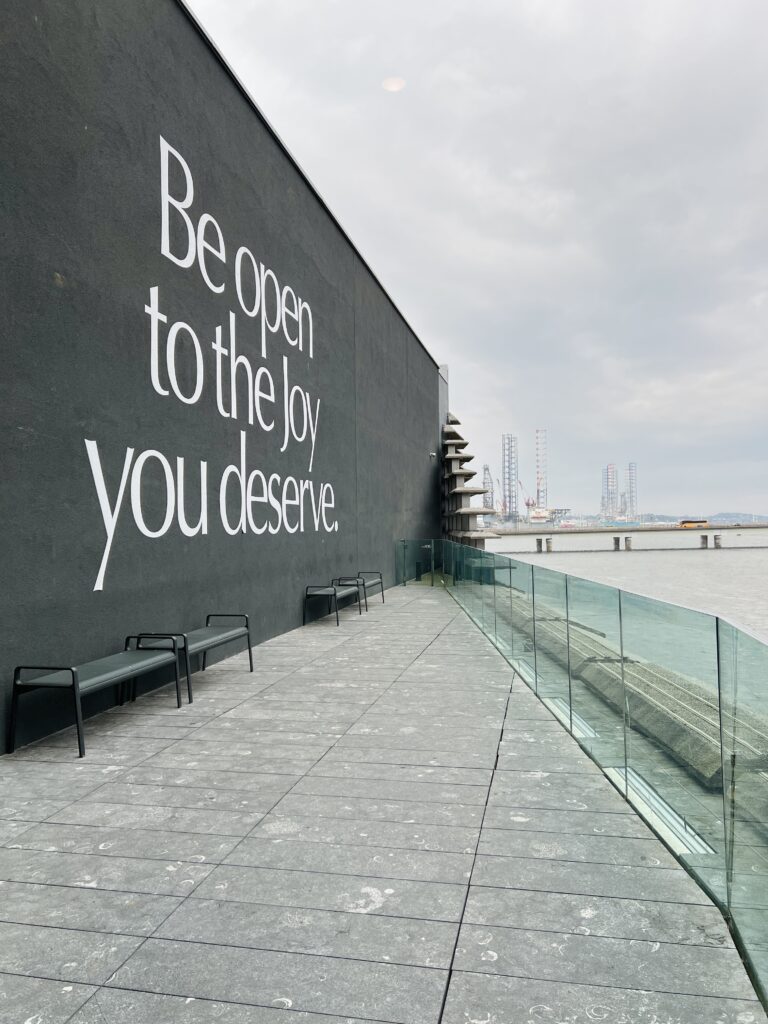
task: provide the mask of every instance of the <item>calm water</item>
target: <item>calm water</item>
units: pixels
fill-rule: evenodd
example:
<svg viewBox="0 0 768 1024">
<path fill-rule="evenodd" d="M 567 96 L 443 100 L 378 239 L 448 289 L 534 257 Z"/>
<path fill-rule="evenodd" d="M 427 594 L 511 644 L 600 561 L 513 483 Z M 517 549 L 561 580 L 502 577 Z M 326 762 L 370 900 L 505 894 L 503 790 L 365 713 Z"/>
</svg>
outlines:
<svg viewBox="0 0 768 1024">
<path fill-rule="evenodd" d="M 723 549 L 700 550 L 699 531 L 672 531 L 632 534 L 634 551 L 612 551 L 613 535 L 630 535 L 630 531 L 601 534 L 555 534 L 552 554 L 535 554 L 535 535 L 509 536 L 486 542 L 486 549 L 551 569 L 724 617 L 737 625 L 742 625 L 768 642 L 768 530 L 707 531 L 711 539 L 715 532 L 721 532 Z"/>
</svg>

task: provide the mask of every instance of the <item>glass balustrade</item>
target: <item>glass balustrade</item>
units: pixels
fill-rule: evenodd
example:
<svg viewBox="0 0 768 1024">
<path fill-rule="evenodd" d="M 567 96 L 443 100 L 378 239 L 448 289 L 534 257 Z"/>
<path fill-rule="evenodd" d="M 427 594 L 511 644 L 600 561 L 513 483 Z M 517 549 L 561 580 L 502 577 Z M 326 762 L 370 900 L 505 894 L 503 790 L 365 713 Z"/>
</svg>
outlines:
<svg viewBox="0 0 768 1024">
<path fill-rule="evenodd" d="M 764 1000 L 768 989 L 768 645 L 725 620 L 447 540 L 404 540 L 396 545 L 397 582 L 445 586 L 523 679 L 643 817 L 725 913 Z"/>
</svg>

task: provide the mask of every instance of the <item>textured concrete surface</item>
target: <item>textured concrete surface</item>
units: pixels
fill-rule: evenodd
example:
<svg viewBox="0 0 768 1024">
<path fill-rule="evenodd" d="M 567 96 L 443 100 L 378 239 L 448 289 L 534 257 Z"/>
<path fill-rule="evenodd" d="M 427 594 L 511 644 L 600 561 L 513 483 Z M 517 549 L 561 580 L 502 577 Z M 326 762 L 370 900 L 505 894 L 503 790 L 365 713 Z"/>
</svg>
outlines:
<svg viewBox="0 0 768 1024">
<path fill-rule="evenodd" d="M 369 614 L 344 613 L 340 629 L 326 619 L 255 648 L 255 673 L 241 654 L 196 676 L 196 702 L 177 712 L 157 693 L 87 721 L 88 756 L 79 762 L 71 729 L 0 760 L 0 1015 L 3 1024 L 328 1024 L 591 1024 L 764 1024 L 765 1018 L 720 914 L 446 593 L 415 585 L 388 591 L 385 606 L 373 600 Z"/>
</svg>

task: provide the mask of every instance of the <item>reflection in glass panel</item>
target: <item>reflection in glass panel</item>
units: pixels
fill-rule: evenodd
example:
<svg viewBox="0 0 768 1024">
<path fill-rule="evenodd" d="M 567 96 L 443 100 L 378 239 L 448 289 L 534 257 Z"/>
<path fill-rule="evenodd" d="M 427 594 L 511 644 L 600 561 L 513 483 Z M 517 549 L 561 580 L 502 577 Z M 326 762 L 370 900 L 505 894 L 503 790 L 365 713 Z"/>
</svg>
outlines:
<svg viewBox="0 0 768 1024">
<path fill-rule="evenodd" d="M 681 859 L 685 861 L 718 900 L 725 903 L 725 862 L 716 625 L 714 617 L 623 592 L 621 598 L 626 703 L 627 711 L 627 795 Z"/>
<path fill-rule="evenodd" d="M 495 571 L 497 645 L 525 681 L 534 688 L 535 678 L 535 659 L 533 617 L 532 568 L 530 564 L 516 561 L 505 556 L 497 555 Z"/>
<path fill-rule="evenodd" d="M 727 836 L 726 885 L 732 919 L 764 987 L 768 989 L 768 648 L 751 636 L 719 620 L 719 650 L 723 730 L 726 832 Z"/>
<path fill-rule="evenodd" d="M 536 691 L 539 697 L 566 726 L 570 729 L 570 695 L 568 661 L 568 618 L 566 575 L 533 565 L 536 657 Z"/>
<path fill-rule="evenodd" d="M 495 555 L 490 552 L 480 551 L 482 564 L 481 587 L 481 621 L 483 630 L 491 639 L 495 640 L 496 625 L 495 620 Z"/>
<path fill-rule="evenodd" d="M 572 732 L 579 741 L 605 769 L 620 769 L 609 774 L 623 792 L 625 787 L 624 687 L 621 654 L 621 639 L 619 593 L 615 588 L 568 576 L 569 652 Z"/>
</svg>

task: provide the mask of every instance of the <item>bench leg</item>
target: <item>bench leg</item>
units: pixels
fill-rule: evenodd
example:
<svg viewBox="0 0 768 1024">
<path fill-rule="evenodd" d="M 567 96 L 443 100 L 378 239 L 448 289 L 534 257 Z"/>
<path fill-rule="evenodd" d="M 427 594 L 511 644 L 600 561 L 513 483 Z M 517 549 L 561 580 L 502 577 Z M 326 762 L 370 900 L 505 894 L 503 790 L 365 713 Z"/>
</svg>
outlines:
<svg viewBox="0 0 768 1024">
<path fill-rule="evenodd" d="M 180 680 L 179 667 L 178 653 L 174 662 L 175 685 L 177 701 L 177 708 L 181 710 L 182 704 Z"/>
<path fill-rule="evenodd" d="M 188 696 L 188 701 L 190 705 L 193 701 L 193 696 L 191 680 L 190 655 L 188 651 L 185 646 L 184 651 Z"/>
<path fill-rule="evenodd" d="M 207 653 L 205 650 L 202 655 L 201 671 L 205 671 L 207 666 Z"/>
<path fill-rule="evenodd" d="M 116 684 L 115 689 L 116 699 L 118 706 L 122 706 L 124 703 L 124 687 L 122 682 Z"/>
<path fill-rule="evenodd" d="M 359 615 L 362 615 L 362 607 L 360 594 L 360 590 L 361 589 L 357 588 L 357 596 L 359 612 Z M 366 603 L 366 611 L 367 609 L 367 601 Z"/>
<path fill-rule="evenodd" d="M 386 603 L 384 601 L 384 598 L 383 581 L 380 586 L 381 592 L 382 603 Z"/>
<path fill-rule="evenodd" d="M 16 733 L 18 710 L 19 688 L 14 681 L 12 689 L 11 707 L 8 731 L 8 749 L 9 753 L 13 753 L 15 749 Z"/>
<path fill-rule="evenodd" d="M 339 621 L 338 602 L 337 597 L 335 594 L 332 599 L 335 610 L 337 626 L 339 626 Z"/>
<path fill-rule="evenodd" d="M 365 587 L 363 587 L 363 595 L 366 613 L 367 611 L 368 613 L 367 591 Z M 359 596 L 360 588 L 358 588 L 358 598 L 359 600 Z"/>
<path fill-rule="evenodd" d="M 303 611 L 302 626 L 306 625 L 306 619 L 307 597 L 306 593 L 303 604 Z"/>
<path fill-rule="evenodd" d="M 79 688 L 77 685 L 73 685 L 73 700 L 78 741 L 79 757 L 81 758 L 85 756 L 85 749 L 83 723 L 81 703 Z"/>
<path fill-rule="evenodd" d="M 252 649 L 249 627 L 247 627 L 247 637 L 248 653 L 250 670 L 251 674 L 254 671 Z"/>
</svg>

